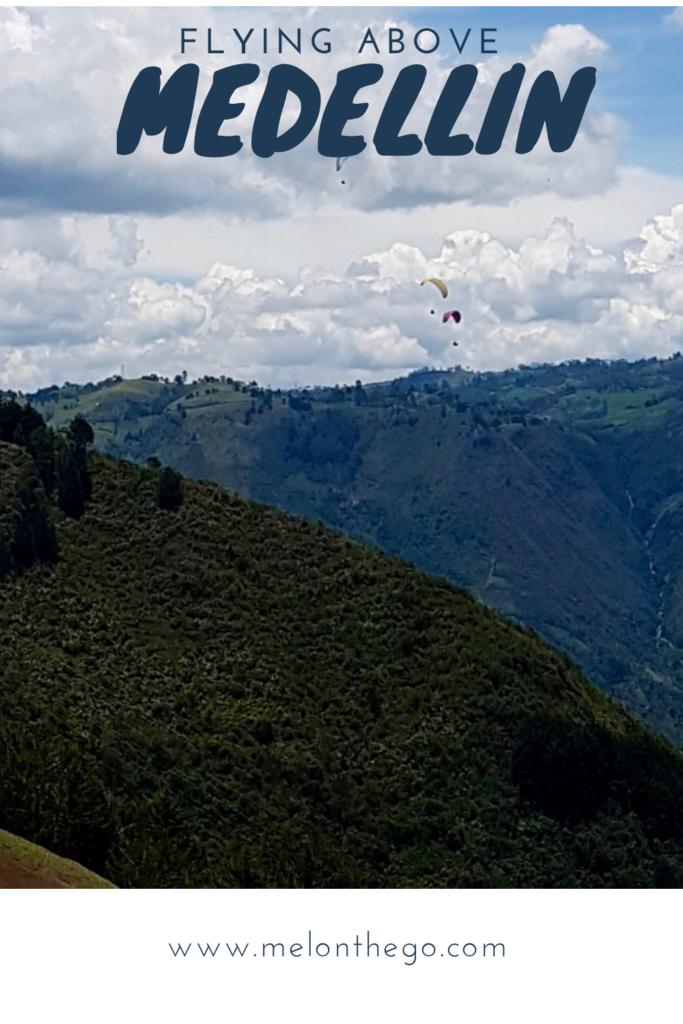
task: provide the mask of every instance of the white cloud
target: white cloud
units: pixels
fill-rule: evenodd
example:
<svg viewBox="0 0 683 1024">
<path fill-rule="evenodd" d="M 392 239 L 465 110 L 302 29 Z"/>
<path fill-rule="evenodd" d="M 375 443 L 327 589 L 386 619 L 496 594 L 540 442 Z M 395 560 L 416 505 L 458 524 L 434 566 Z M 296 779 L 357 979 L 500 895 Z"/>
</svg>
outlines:
<svg viewBox="0 0 683 1024">
<path fill-rule="evenodd" d="M 553 69 L 563 90 L 576 69 L 590 64 L 602 72 L 612 59 L 605 42 L 579 24 L 554 25 L 523 52 L 484 59 L 472 48 L 462 58 L 479 63 L 479 80 L 457 126 L 475 139 L 498 76 L 520 58 L 528 69 L 502 151 L 494 156 L 379 158 L 372 148 L 345 163 L 342 175 L 316 152 L 316 135 L 291 153 L 262 162 L 249 152 L 250 125 L 270 67 L 284 60 L 302 64 L 329 97 L 339 69 L 358 62 L 357 48 L 368 24 L 384 41 L 391 21 L 385 9 L 62 8 L 0 8 L 0 105 L 0 386 L 26 390 L 57 381 L 99 379 L 126 366 L 126 373 L 225 373 L 282 385 L 391 377 L 418 366 L 461 363 L 481 368 L 585 355 L 644 355 L 677 349 L 683 313 L 683 207 L 654 216 L 679 197 L 682 182 L 617 164 L 622 125 L 602 105 L 597 88 L 575 143 L 566 154 L 552 154 L 544 137 L 527 157 L 514 154 L 514 141 L 528 90 L 540 71 Z M 161 152 L 161 138 L 145 138 L 131 157 L 115 156 L 116 128 L 128 89 L 141 67 L 161 65 L 164 79 L 180 64 L 194 59 L 202 67 L 197 112 L 216 69 L 240 58 L 233 29 L 290 29 L 301 24 L 304 54 L 246 53 L 262 69 L 259 81 L 239 93 L 247 107 L 238 124 L 245 146 L 235 159 L 209 160 L 194 156 L 191 131 L 185 153 L 172 157 Z M 346 130 L 369 136 L 399 69 L 418 60 L 428 66 L 427 82 L 403 130 L 421 136 L 454 59 L 446 32 L 439 53 L 427 58 L 408 49 L 388 59 L 367 50 L 362 59 L 386 64 L 384 79 L 358 97 L 371 102 L 367 116 Z M 451 304 L 464 312 L 460 328 L 441 324 L 442 302 L 432 302 L 419 280 L 436 273 L 451 282 Z M 192 24 L 203 41 L 209 26 L 226 54 L 209 56 L 201 45 L 183 57 L 179 51 L 180 28 Z M 309 49 L 311 31 L 330 26 L 333 52 L 328 58 Z M 399 24 L 411 38 L 416 28 L 403 15 Z"/>
<path fill-rule="evenodd" d="M 676 205 L 668 215 L 657 215 L 643 227 L 637 240 L 625 248 L 625 260 L 628 267 L 634 272 L 655 272 L 667 265 L 680 264 L 683 254 L 683 205 Z"/>
<path fill-rule="evenodd" d="M 5 8 L 0 23 L 0 53 L 5 56 L 13 51 L 18 51 L 24 53 L 32 53 L 34 49 L 34 41 L 38 35 L 38 30 L 32 23 L 28 11 L 15 8 Z"/>
<path fill-rule="evenodd" d="M 553 69 L 563 89 L 574 71 L 588 64 L 602 68 L 609 56 L 606 44 L 580 25 L 555 25 L 530 52 L 517 54 L 528 70 L 500 153 L 436 159 L 423 150 L 413 158 L 379 157 L 371 146 L 344 166 L 346 187 L 342 189 L 332 161 L 317 155 L 317 130 L 296 150 L 261 161 L 249 148 L 252 120 L 270 68 L 284 60 L 300 64 L 319 84 L 324 102 L 330 95 L 339 70 L 361 60 L 384 63 L 385 75 L 377 85 L 360 92 L 370 109 L 346 134 L 362 133 L 369 139 L 398 71 L 410 63 L 424 63 L 428 77 L 404 128 L 422 136 L 453 62 L 454 46 L 446 36 L 435 55 L 422 56 L 409 46 L 399 56 L 356 51 L 368 24 L 382 40 L 390 23 L 400 25 L 411 39 L 417 29 L 404 18 L 394 23 L 383 10 L 315 8 L 161 8 L 56 8 L 0 9 L 0 52 L 4 66 L 0 84 L 0 214 L 14 216 L 38 208 L 114 214 L 161 214 L 210 208 L 235 218 L 298 215 L 330 202 L 360 209 L 398 208 L 462 199 L 500 203 L 545 190 L 549 178 L 557 195 L 576 196 L 601 191 L 615 179 L 620 125 L 601 105 L 598 89 L 592 97 L 578 137 L 568 153 L 552 154 L 544 135 L 532 153 L 524 157 L 514 154 L 516 132 L 529 88 L 541 70 Z M 145 66 L 161 66 L 164 81 L 180 64 L 195 60 L 202 68 L 194 121 L 184 152 L 174 156 L 162 153 L 161 138 L 143 137 L 136 153 L 124 157 L 115 155 L 116 130 L 127 92 L 138 72 Z M 247 108 L 234 124 L 246 145 L 234 158 L 206 159 L 193 154 L 194 122 L 216 69 L 240 58 L 234 29 L 256 28 L 248 46 L 261 41 L 261 27 L 268 27 L 272 41 L 267 55 L 250 48 L 246 56 L 262 68 L 259 81 L 238 91 Z M 483 57 L 474 49 L 462 58 L 479 63 L 479 79 L 457 125 L 476 139 L 497 79 L 513 64 L 510 56 Z M 277 25 L 293 34 L 292 25 L 302 26 L 302 55 L 275 52 L 274 38 Z M 331 27 L 332 54 L 318 54 L 309 47 L 312 30 L 323 25 Z M 197 26 L 197 45 L 180 55 L 180 28 Z M 208 27 L 226 54 L 208 56 L 205 49 Z"/>
<path fill-rule="evenodd" d="M 144 250 L 144 243 L 139 233 L 137 223 L 133 218 L 124 216 L 110 216 L 107 221 L 110 238 L 107 254 L 113 262 L 118 263 L 125 267 L 133 267 L 138 261 Z"/>
<path fill-rule="evenodd" d="M 668 12 L 664 17 L 664 22 L 676 28 L 683 28 L 683 7 L 675 7 L 674 9 Z"/>
<path fill-rule="evenodd" d="M 437 255 L 429 257 L 417 246 L 397 242 L 349 266 L 344 273 L 307 266 L 289 280 L 218 262 L 190 282 L 160 282 L 139 274 L 129 260 L 120 264 L 114 276 L 106 259 L 100 267 L 93 265 L 78 238 L 78 225 L 66 219 L 60 227 L 67 240 L 50 257 L 30 248 L 0 251 L 0 386 L 26 390 L 66 379 L 99 379 L 126 365 L 127 373 L 226 373 L 280 385 L 387 378 L 420 366 L 460 363 L 480 369 L 587 356 L 636 357 L 667 354 L 680 348 L 683 335 L 683 204 L 645 224 L 638 237 L 624 245 L 621 252 L 610 253 L 579 238 L 568 218 L 555 218 L 543 232 L 529 235 L 516 245 L 505 244 L 484 230 L 459 229 L 446 236 Z M 445 278 L 451 290 L 447 302 L 419 281 L 430 274 Z M 456 307 L 464 314 L 461 326 L 440 323 L 442 311 Z M 136 223 L 125 223 L 125 237 L 143 245 Z"/>
</svg>

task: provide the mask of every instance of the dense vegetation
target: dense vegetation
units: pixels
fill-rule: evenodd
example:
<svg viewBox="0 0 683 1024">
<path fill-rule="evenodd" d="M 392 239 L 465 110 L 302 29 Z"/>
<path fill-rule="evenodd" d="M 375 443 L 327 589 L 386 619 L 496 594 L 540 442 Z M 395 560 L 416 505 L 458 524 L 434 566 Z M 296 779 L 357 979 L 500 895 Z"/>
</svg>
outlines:
<svg viewBox="0 0 683 1024">
<path fill-rule="evenodd" d="M 587 682 L 578 669 L 527 629 L 507 622 L 459 589 L 314 524 L 245 501 L 211 484 L 183 480 L 169 510 L 159 506 L 161 466 L 139 467 L 97 455 L 90 458 L 91 495 L 82 517 L 56 517 L 59 558 L 7 576 L 0 584 L 0 825 L 125 886 L 683 886 L 683 757 Z M 27 451 L 0 445 L 3 480 Z"/>
<path fill-rule="evenodd" d="M 44 390 L 33 398 L 56 427 L 82 411 L 93 423 L 99 448 L 140 462 L 155 455 L 187 476 L 208 478 L 248 497 L 332 526 L 470 589 L 481 601 L 532 627 L 579 662 L 589 677 L 665 735 L 683 743 L 683 358 L 633 363 L 592 361 L 476 375 L 463 370 L 426 371 L 383 385 L 324 388 L 282 394 L 228 378 L 122 381 Z"/>
<path fill-rule="evenodd" d="M 57 507 L 63 514 L 75 518 L 83 514 L 90 491 L 90 480 L 87 462 L 87 449 L 93 440 L 93 431 L 83 416 L 77 415 L 69 426 L 56 433 L 47 427 L 41 415 L 28 404 L 23 405 L 12 399 L 7 400 L 0 397 L 0 445 L 4 450 L 4 457 L 0 462 L 0 579 L 11 572 L 26 569 L 38 561 L 54 561 L 58 550 L 54 523 L 56 516 L 49 499 L 54 496 Z"/>
</svg>

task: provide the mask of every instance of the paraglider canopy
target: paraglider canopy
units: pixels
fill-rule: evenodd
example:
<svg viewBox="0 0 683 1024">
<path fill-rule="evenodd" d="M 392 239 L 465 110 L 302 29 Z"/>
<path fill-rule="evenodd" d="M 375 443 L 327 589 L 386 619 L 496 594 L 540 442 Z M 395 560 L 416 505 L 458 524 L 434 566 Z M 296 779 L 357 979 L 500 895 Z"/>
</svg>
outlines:
<svg viewBox="0 0 683 1024">
<path fill-rule="evenodd" d="M 431 277 L 425 279 L 421 281 L 421 287 L 428 283 L 433 284 L 441 293 L 444 300 L 448 295 L 448 290 L 447 286 L 444 281 L 439 278 L 435 277 Z"/>
<path fill-rule="evenodd" d="M 348 158 L 349 157 L 337 157 L 336 160 L 336 172 L 340 171 L 341 168 Z"/>
<path fill-rule="evenodd" d="M 444 313 L 442 317 L 442 323 L 446 323 L 450 320 L 457 324 L 461 322 L 462 317 L 460 312 L 456 310 L 451 310 Z"/>
</svg>

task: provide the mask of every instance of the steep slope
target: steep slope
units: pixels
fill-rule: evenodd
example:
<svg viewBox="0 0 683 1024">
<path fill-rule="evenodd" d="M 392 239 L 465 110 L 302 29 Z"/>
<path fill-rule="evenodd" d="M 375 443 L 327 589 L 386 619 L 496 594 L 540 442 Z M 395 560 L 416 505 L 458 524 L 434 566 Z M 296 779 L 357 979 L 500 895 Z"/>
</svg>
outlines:
<svg viewBox="0 0 683 1024">
<path fill-rule="evenodd" d="M 9 568 L 9 552 L 14 540 L 16 523 L 21 507 L 19 495 L 22 482 L 31 470 L 31 461 L 23 449 L 0 442 L 0 576 Z"/>
<path fill-rule="evenodd" d="M 73 862 L 56 856 L 48 851 L 8 833 L 0 830 L 0 888 L 115 888 L 112 884 Z"/>
<path fill-rule="evenodd" d="M 589 684 L 574 666 L 528 630 L 504 621 L 463 591 L 314 525 L 244 501 L 211 485 L 185 481 L 180 509 L 167 513 L 158 508 L 159 472 L 95 456 L 91 463 L 92 499 L 83 518 L 59 522 L 59 559 L 0 582 L 0 819 L 5 826 L 125 886 L 683 886 L 683 758 Z"/>
<path fill-rule="evenodd" d="M 593 361 L 488 374 L 422 372 L 385 386 L 320 389 L 287 396 L 224 379 L 188 384 L 146 380 L 50 391 L 36 396 L 55 423 L 82 410 L 92 417 L 103 449 L 141 461 L 153 454 L 191 476 L 209 478 L 252 498 L 325 523 L 469 588 L 482 601 L 531 627 L 577 660 L 593 680 L 670 738 L 683 745 L 683 536 L 680 528 L 683 493 L 683 358 L 630 364 Z"/>
</svg>

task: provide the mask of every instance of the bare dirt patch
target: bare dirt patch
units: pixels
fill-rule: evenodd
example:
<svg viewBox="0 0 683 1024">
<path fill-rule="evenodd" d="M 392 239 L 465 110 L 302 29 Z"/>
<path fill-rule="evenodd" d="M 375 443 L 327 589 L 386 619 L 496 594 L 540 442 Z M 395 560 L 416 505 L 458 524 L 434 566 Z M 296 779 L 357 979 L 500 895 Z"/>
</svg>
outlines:
<svg viewBox="0 0 683 1024">
<path fill-rule="evenodd" d="M 34 888 L 68 888 L 72 887 L 52 871 L 45 868 L 28 864 L 4 850 L 0 850 L 0 887 L 5 889 Z"/>
</svg>

